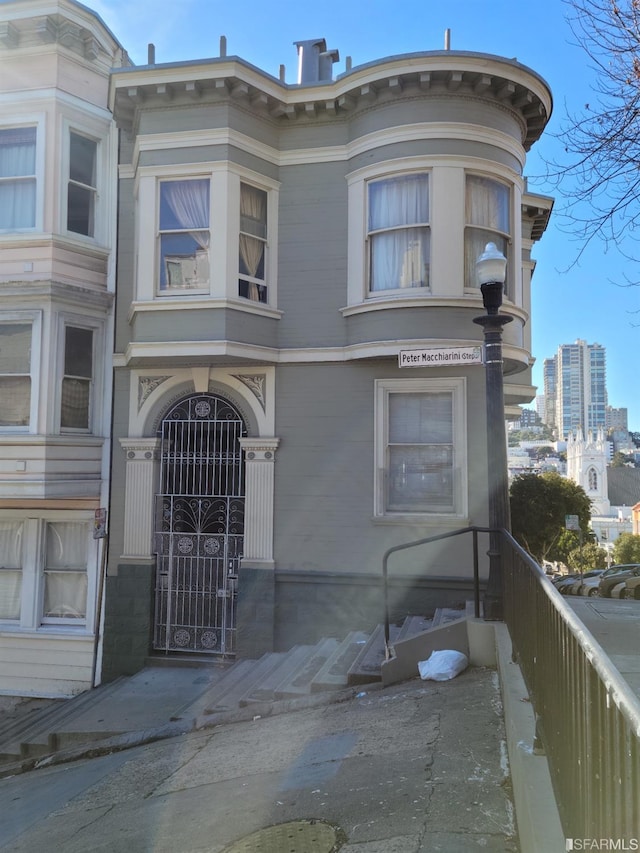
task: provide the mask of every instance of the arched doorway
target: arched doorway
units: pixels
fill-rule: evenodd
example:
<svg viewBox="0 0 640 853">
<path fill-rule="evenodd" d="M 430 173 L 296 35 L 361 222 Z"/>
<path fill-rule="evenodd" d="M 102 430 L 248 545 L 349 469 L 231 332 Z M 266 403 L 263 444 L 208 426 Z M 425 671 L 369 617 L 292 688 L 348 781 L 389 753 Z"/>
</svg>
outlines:
<svg viewBox="0 0 640 853">
<path fill-rule="evenodd" d="M 243 457 L 239 439 L 246 435 L 246 424 L 236 408 L 224 398 L 211 394 L 198 394 L 175 404 L 160 423 L 160 467 L 159 490 L 156 501 L 155 545 L 156 561 L 154 645 L 155 650 L 217 655 L 235 654 L 237 589 L 239 565 L 243 552 L 245 493 Z"/>
</svg>

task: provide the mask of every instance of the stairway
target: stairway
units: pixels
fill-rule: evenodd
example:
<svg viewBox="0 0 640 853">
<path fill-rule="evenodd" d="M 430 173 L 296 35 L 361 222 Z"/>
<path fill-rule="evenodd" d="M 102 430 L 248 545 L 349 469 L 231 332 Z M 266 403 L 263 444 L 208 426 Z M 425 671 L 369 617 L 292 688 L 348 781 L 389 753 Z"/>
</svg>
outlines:
<svg viewBox="0 0 640 853">
<path fill-rule="evenodd" d="M 417 676 L 417 662 L 427 658 L 433 649 L 452 648 L 468 653 L 465 610 L 439 609 L 431 619 L 415 616 L 407 617 L 401 625 L 390 625 L 391 657 L 386 659 L 383 625 L 379 625 L 370 635 L 357 631 L 349 633 L 344 639 L 326 638 L 313 645 L 296 646 L 287 652 L 268 653 L 256 660 L 243 659 L 227 666 L 207 664 L 194 669 L 177 666 L 149 667 L 129 678 L 123 677 L 72 699 L 55 701 L 49 706 L 3 725 L 0 717 L 0 767 L 27 761 L 36 762 L 44 757 L 69 748 L 135 732 L 159 730 L 180 723 L 185 731 L 222 720 L 235 713 L 246 719 L 252 708 L 258 713 L 265 703 L 296 700 L 378 682 L 386 685 Z"/>
</svg>

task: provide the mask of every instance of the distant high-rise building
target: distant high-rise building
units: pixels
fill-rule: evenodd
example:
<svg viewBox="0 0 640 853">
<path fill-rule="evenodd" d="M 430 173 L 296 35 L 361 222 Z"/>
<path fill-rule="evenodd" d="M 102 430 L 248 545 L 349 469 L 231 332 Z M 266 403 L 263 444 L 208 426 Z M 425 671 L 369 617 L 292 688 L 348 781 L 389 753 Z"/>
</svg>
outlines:
<svg viewBox="0 0 640 853">
<path fill-rule="evenodd" d="M 553 357 L 544 360 L 543 365 L 544 397 L 544 410 L 543 421 L 549 428 L 556 428 L 556 389 L 557 385 L 556 378 L 556 359 Z"/>
<path fill-rule="evenodd" d="M 581 428 L 585 434 L 589 431 L 595 432 L 600 428 L 606 428 L 607 393 L 606 388 L 606 349 L 599 344 L 588 344 L 582 340 L 578 340 L 573 344 L 560 345 L 554 360 L 554 368 L 549 365 L 550 359 L 545 360 L 545 382 L 555 380 L 555 413 L 554 422 L 559 438 L 564 438 Z M 545 383 L 545 394 L 548 387 Z"/>
<path fill-rule="evenodd" d="M 608 406 L 606 408 L 606 426 L 607 430 L 620 431 L 628 431 L 628 412 L 627 407 L 619 408 Z"/>
</svg>

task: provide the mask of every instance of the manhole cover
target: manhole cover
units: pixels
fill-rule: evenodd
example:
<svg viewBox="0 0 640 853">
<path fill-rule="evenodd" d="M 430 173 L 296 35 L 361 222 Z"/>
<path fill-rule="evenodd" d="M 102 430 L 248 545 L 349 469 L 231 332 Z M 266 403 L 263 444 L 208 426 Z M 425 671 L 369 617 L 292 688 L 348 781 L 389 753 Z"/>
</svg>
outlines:
<svg viewBox="0 0 640 853">
<path fill-rule="evenodd" d="M 334 827 L 321 821 L 304 820 L 291 822 L 268 827 L 257 831 L 225 848 L 224 853 L 292 853 L 337 853 L 346 839 L 343 833 Z"/>
</svg>

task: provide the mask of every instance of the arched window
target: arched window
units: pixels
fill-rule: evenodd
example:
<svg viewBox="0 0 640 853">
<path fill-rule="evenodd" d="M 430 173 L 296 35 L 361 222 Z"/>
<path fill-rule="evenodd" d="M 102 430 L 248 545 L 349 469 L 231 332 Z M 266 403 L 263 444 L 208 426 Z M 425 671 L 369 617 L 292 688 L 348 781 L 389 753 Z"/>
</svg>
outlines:
<svg viewBox="0 0 640 853">
<path fill-rule="evenodd" d="M 596 471 L 594 468 L 590 468 L 588 474 L 588 487 L 590 491 L 597 491 L 598 487 L 598 476 Z"/>
</svg>

